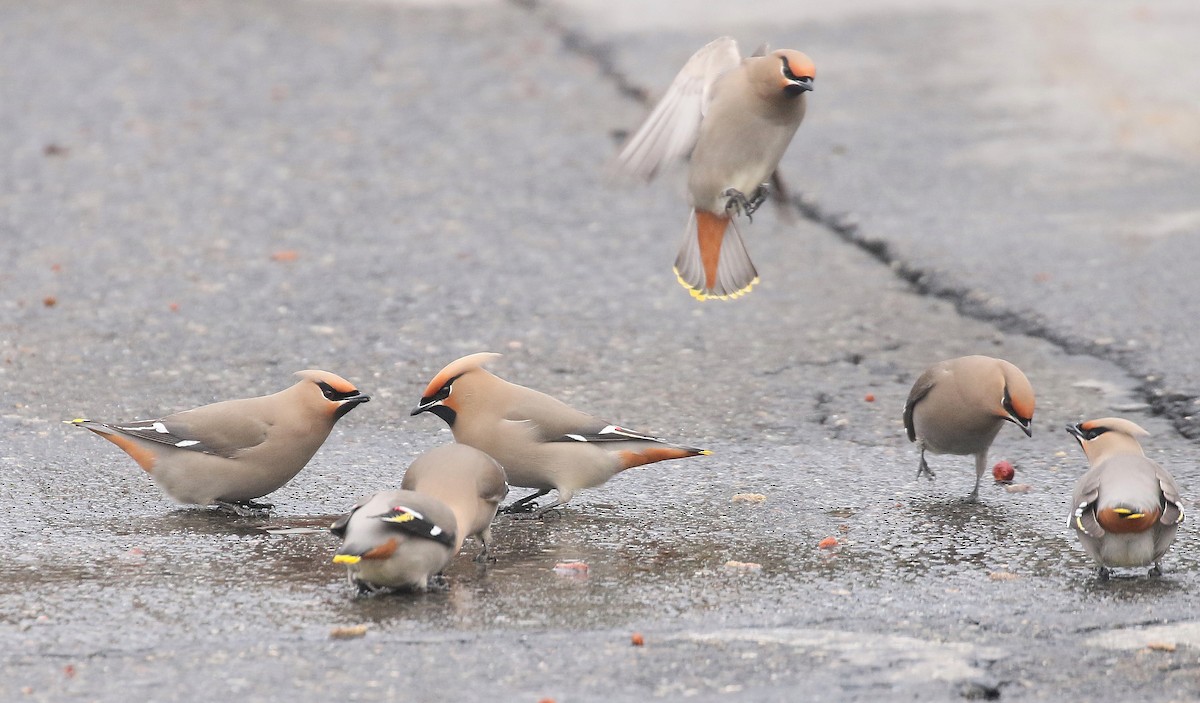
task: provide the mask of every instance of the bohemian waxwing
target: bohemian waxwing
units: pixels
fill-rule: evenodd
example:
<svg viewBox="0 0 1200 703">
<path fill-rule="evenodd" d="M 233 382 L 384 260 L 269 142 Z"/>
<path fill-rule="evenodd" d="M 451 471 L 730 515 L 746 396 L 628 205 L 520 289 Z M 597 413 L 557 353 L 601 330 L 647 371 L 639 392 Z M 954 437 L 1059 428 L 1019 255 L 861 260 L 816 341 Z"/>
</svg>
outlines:
<svg viewBox="0 0 1200 703">
<path fill-rule="evenodd" d="M 268 396 L 219 402 L 174 414 L 159 419 L 116 424 L 80 419 L 70 421 L 107 439 L 129 454 L 172 499 L 184 504 L 215 505 L 243 516 L 261 515 L 273 506 L 252 501 L 277 489 L 294 477 L 307 463 L 325 441 L 337 420 L 369 398 L 344 379 L 327 371 L 307 370 L 294 374 L 302 380 L 287 389 Z"/>
<path fill-rule="evenodd" d="M 806 113 L 806 92 L 812 89 L 816 69 L 807 55 L 791 49 L 765 53 L 765 49 L 743 60 L 734 39 L 722 37 L 706 45 L 690 58 L 640 128 L 631 137 L 613 161 L 615 170 L 650 180 L 664 165 L 690 157 L 688 180 L 689 203 L 693 209 L 675 265 L 676 277 L 699 300 L 737 298 L 750 290 L 759 279 L 734 218 L 739 213 L 750 216 L 766 198 L 769 181 Z"/>
<path fill-rule="evenodd" d="M 679 446 L 654 437 L 630 431 L 582 413 L 545 394 L 506 381 L 481 368 L 483 364 L 501 356 L 494 353 L 478 353 L 458 359 L 441 370 L 428 385 L 412 415 L 430 411 L 448 423 L 457 442 L 478 448 L 496 459 L 504 469 L 510 485 L 539 489 L 535 493 L 507 507 L 505 513 L 532 509 L 528 504 L 555 488 L 557 500 L 532 514 L 534 518 L 569 502 L 577 490 L 601 485 L 624 469 L 663 460 L 710 454 L 708 450 Z"/>
<path fill-rule="evenodd" d="M 435 498 L 446 504 L 454 514 L 456 522 L 454 550 L 456 555 L 467 535 L 479 537 L 483 547 L 474 561 L 486 561 L 491 541 L 491 524 L 496 514 L 499 502 L 509 493 L 505 473 L 498 463 L 486 453 L 465 444 L 450 444 L 435 448 L 419 456 L 410 466 L 403 477 L 401 488 Z"/>
<path fill-rule="evenodd" d="M 343 541 L 332 562 L 346 565 L 348 580 L 362 592 L 372 592 L 384 589 L 403 589 L 426 590 L 431 579 L 447 566 L 455 553 L 456 536 L 454 515 L 449 507 L 436 498 L 406 490 L 381 492 L 360 501 L 330 527 L 330 531 Z"/>
<path fill-rule="evenodd" d="M 974 455 L 976 464 L 976 482 L 968 500 L 977 501 L 980 481 L 986 468 L 988 451 L 994 439 L 1005 422 L 1015 423 L 1027 436 L 1031 436 L 1031 421 L 1034 413 L 1035 397 L 1029 381 L 1017 367 L 1007 361 L 984 356 L 967 356 L 941 362 L 929 367 L 913 385 L 904 408 L 903 417 L 909 440 L 917 443 L 920 453 L 918 476 L 925 474 L 932 480 L 934 476 L 925 459 L 925 451 L 937 454 Z"/>
<path fill-rule="evenodd" d="M 1073 511 L 1069 520 L 1085 550 L 1099 565 L 1100 579 L 1108 578 L 1108 567 L 1136 567 L 1153 563 L 1150 575 L 1161 574 L 1159 561 L 1174 541 L 1178 525 L 1184 521 L 1184 511 L 1178 487 L 1171 475 L 1157 463 L 1145 457 L 1137 438 L 1150 434 L 1133 422 L 1119 418 L 1101 418 L 1067 426 L 1066 430 L 1079 441 L 1091 468 L 1080 477 L 1075 486 L 1072 502 Z"/>
</svg>

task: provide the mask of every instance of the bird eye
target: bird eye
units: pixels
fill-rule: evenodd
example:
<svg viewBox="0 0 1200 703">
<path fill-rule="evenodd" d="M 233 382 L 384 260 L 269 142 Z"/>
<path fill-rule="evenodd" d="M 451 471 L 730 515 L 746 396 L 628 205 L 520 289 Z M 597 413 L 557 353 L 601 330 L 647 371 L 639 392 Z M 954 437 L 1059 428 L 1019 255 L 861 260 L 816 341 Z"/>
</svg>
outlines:
<svg viewBox="0 0 1200 703">
<path fill-rule="evenodd" d="M 317 384 L 326 399 L 336 403 L 351 397 L 358 396 L 360 392 L 355 389 L 348 391 L 338 391 L 326 382 L 318 381 Z"/>
<path fill-rule="evenodd" d="M 1107 432 L 1109 428 L 1101 427 L 1096 427 L 1085 430 L 1084 435 L 1085 439 L 1092 440 Z"/>
</svg>

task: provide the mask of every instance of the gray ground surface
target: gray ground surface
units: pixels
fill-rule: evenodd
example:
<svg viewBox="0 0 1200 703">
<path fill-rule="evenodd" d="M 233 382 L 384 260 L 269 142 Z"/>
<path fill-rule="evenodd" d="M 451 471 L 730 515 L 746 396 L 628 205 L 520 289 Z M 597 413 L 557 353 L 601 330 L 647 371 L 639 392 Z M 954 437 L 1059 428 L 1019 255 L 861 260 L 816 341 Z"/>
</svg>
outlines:
<svg viewBox="0 0 1200 703">
<path fill-rule="evenodd" d="M 1163 135 L 1097 149 L 1088 105 L 1071 100 L 1091 84 L 1067 73 L 1045 91 L 1006 95 L 1041 55 L 998 51 L 1005 44 L 1055 46 L 1031 32 L 1075 27 L 1081 3 L 993 16 L 941 3 L 910 10 L 878 2 L 810 18 L 748 15 L 718 30 L 708 22 L 622 24 L 622 4 L 557 6 L 219 2 L 0 4 L 0 250 L 7 265 L 0 270 L 0 501 L 10 536 L 0 547 L 0 698 L 22 700 L 558 700 L 936 700 L 997 694 L 1006 700 L 1200 696 L 1196 537 L 1185 526 L 1160 579 L 1124 578 L 1099 584 L 1065 524 L 1069 491 L 1084 462 L 1061 426 L 1086 417 L 1121 413 L 1155 432 L 1146 447 L 1195 496 L 1197 447 L 1171 430 L 1178 417 L 1151 417 L 1134 368 L 1154 368 L 1183 389 L 1192 370 L 1180 338 L 1192 293 L 1185 209 L 1195 206 L 1195 154 L 1183 146 L 1145 157 Z M 395 486 L 412 457 L 451 438 L 437 418 L 407 416 L 429 378 L 450 359 L 485 348 L 506 353 L 495 371 L 618 423 L 711 448 L 715 455 L 639 468 L 579 497 L 555 520 L 496 524 L 498 563 L 480 568 L 463 555 L 448 572 L 449 592 L 356 601 L 323 534 L 268 534 L 263 526 L 322 526 L 364 493 Z M 669 268 L 686 217 L 674 183 L 619 189 L 600 178 L 614 130 L 632 127 L 644 112 L 616 80 L 654 91 L 717 30 L 805 49 L 818 60 L 818 87 L 785 172 L 823 219 L 858 212 L 857 237 L 886 242 L 891 269 L 820 222 L 786 223 L 765 210 L 747 230 L 764 283 L 736 304 L 696 304 L 674 281 Z M 272 497 L 278 512 L 266 524 L 175 506 L 116 448 L 59 420 L 146 418 L 224 398 L 275 392 L 308 366 L 339 372 L 375 398 L 346 417 L 306 470 Z M 1040 395 L 1033 440 L 1006 428 L 992 454 L 1013 461 L 1028 494 L 985 485 L 982 505 L 967 505 L 969 459 L 933 456 L 936 482 L 914 479 L 917 456 L 904 436 L 899 412 L 912 380 L 927 363 L 971 352 L 1004 356 L 1025 370 Z M 1082 42 L 1110 43 L 1119 10 L 1161 32 L 1159 47 L 1196 19 L 1180 2 L 1146 9 L 1119 4 L 1083 24 Z M 1069 51 L 1091 81 L 1132 82 Z M 560 577 L 551 567 L 578 558 L 590 564 L 588 579 Z M 331 640 L 331 628 L 363 624 L 364 638 Z M 1022 336 L 1082 316 L 1061 335 Z M 1121 265 L 1123 275 L 1096 283 L 1100 265 Z M 766 495 L 761 505 L 731 502 L 741 491 Z M 729 570 L 728 560 L 762 564 L 759 571 Z M 929 271 L 918 287 L 896 272 Z"/>
</svg>

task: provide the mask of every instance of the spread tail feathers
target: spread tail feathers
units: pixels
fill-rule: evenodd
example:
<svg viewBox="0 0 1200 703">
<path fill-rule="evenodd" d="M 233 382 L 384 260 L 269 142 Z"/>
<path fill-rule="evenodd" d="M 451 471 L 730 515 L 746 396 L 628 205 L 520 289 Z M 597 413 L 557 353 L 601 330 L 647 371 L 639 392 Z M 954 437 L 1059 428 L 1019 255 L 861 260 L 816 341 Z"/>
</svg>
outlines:
<svg viewBox="0 0 1200 703">
<path fill-rule="evenodd" d="M 732 218 L 702 210 L 694 210 L 688 222 L 686 238 L 676 260 L 674 269 L 680 283 L 690 290 L 691 295 L 699 300 L 714 298 L 722 300 L 736 298 L 750 291 L 759 279 L 736 223 Z"/>
</svg>

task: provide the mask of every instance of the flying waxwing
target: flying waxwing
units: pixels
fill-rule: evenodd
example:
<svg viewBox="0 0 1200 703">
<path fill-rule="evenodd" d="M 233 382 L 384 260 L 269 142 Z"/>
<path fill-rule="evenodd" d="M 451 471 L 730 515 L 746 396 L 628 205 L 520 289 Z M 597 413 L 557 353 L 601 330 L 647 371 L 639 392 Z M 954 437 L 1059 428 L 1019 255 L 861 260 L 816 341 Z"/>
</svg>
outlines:
<svg viewBox="0 0 1200 703">
<path fill-rule="evenodd" d="M 252 501 L 283 486 L 307 464 L 329 435 L 335 423 L 356 406 L 370 400 L 345 379 L 323 370 L 305 370 L 296 374 L 301 380 L 289 388 L 268 396 L 219 402 L 174 414 L 159 419 L 115 424 L 79 419 L 68 422 L 88 429 L 113 443 L 130 455 L 172 499 L 184 504 L 215 505 L 243 516 L 258 516 L 273 506 Z"/>
<path fill-rule="evenodd" d="M 735 40 L 724 36 L 706 45 L 690 58 L 640 128 L 631 137 L 613 161 L 616 170 L 649 180 L 666 164 L 690 157 L 688 176 L 689 203 L 693 209 L 675 265 L 676 277 L 698 299 L 740 297 L 759 281 L 734 217 L 739 213 L 750 216 L 767 197 L 769 181 L 806 113 L 806 93 L 814 88 L 815 66 L 806 54 L 793 50 L 782 50 L 741 58 Z"/>
<path fill-rule="evenodd" d="M 494 353 L 478 353 L 458 359 L 441 370 L 428 385 L 412 415 L 430 411 L 448 423 L 457 441 L 488 453 L 501 464 L 511 485 L 538 489 L 535 493 L 505 508 L 505 513 L 534 509 L 529 504 L 554 488 L 558 500 L 535 511 L 531 517 L 540 517 L 553 508 L 568 503 L 577 490 L 601 485 L 618 473 L 641 464 L 712 453 L 707 450 L 679 446 L 654 437 L 630 431 L 582 413 L 545 394 L 503 380 L 483 369 L 483 364 L 501 356 Z"/>
<path fill-rule="evenodd" d="M 1086 552 L 1099 564 L 1099 575 L 1102 580 L 1109 576 L 1108 567 L 1135 567 L 1153 563 L 1150 575 L 1159 575 L 1161 571 L 1159 561 L 1174 541 L 1178 525 L 1184 521 L 1184 509 L 1177 484 L 1170 474 L 1155 462 L 1145 457 L 1137 438 L 1150 434 L 1133 422 L 1119 418 L 1102 418 L 1067 426 L 1066 430 L 1078 440 L 1090 464 L 1090 469 L 1080 477 L 1075 486 L 1072 502 L 1073 510 L 1069 520 Z"/>
<path fill-rule="evenodd" d="M 332 562 L 346 565 L 348 580 L 362 592 L 372 592 L 384 589 L 403 589 L 426 590 L 431 579 L 447 567 L 456 551 L 455 516 L 449 507 L 436 498 L 407 490 L 381 492 L 360 501 L 329 528 L 332 533 L 343 541 Z"/>
<path fill-rule="evenodd" d="M 968 500 L 973 502 L 978 499 L 979 484 L 986 467 L 989 448 L 1005 421 L 1015 423 L 1027 436 L 1031 436 L 1031 425 L 1035 404 L 1034 392 L 1025 375 L 1014 365 L 1004 360 L 983 356 L 967 356 L 941 362 L 929 367 L 915 382 L 906 401 L 903 416 L 909 440 L 917 443 L 920 453 L 918 476 L 925 474 L 932 480 L 934 476 L 925 459 L 925 451 L 937 454 L 974 455 L 976 464 L 976 482 Z"/>
<path fill-rule="evenodd" d="M 449 444 L 431 450 L 419 456 L 410 466 L 403 477 L 401 488 L 435 498 L 446 504 L 454 512 L 457 538 L 452 549 L 457 554 L 466 536 L 477 536 L 484 546 L 474 561 L 486 561 L 491 542 L 491 524 L 496 514 L 499 502 L 509 493 L 505 473 L 498 463 L 486 453 L 465 444 Z"/>
</svg>

